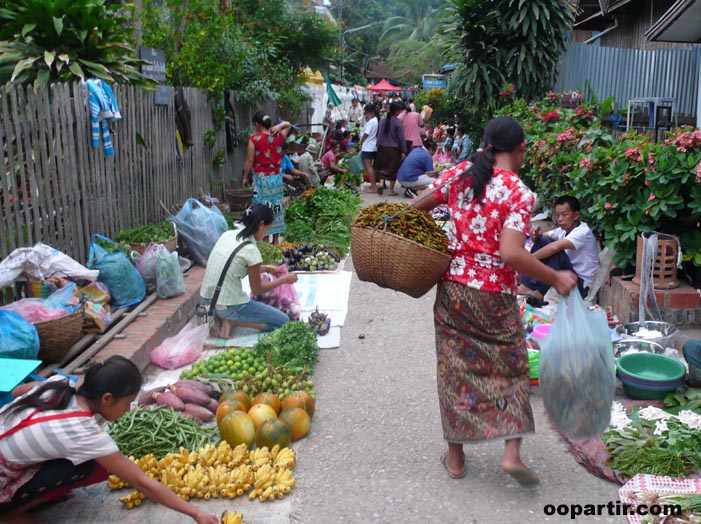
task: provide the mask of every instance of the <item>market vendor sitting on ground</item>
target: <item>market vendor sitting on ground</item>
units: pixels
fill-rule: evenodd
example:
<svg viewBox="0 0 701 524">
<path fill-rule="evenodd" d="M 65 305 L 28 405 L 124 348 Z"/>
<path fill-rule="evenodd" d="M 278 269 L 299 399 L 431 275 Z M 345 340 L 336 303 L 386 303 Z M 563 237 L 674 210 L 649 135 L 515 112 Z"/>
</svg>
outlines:
<svg viewBox="0 0 701 524">
<path fill-rule="evenodd" d="M 261 272 L 268 272 L 276 276 L 283 270 L 278 266 L 262 266 L 262 256 L 256 244 L 266 236 L 274 219 L 273 211 L 264 204 L 257 203 L 247 208 L 242 219 L 244 228 L 240 230 L 231 230 L 222 234 L 210 254 L 200 292 L 204 305 L 208 307 L 213 299 L 224 270 L 226 271 L 215 306 L 214 324 L 210 330 L 211 335 L 218 338 L 229 338 L 232 329 L 238 327 L 248 327 L 264 331 L 273 331 L 289 321 L 289 317 L 280 310 L 261 302 L 253 301 L 242 288 L 242 279 L 248 276 L 251 290 L 254 295 L 262 295 L 283 284 L 294 284 L 297 279 L 296 274 L 288 274 L 266 283 L 261 280 Z M 233 261 L 226 267 L 227 262 L 233 254 Z M 240 248 L 245 241 L 249 243 Z"/>
<path fill-rule="evenodd" d="M 283 156 L 281 164 L 281 171 L 283 178 L 291 187 L 295 189 L 295 192 L 300 194 L 307 189 L 311 188 L 312 186 L 309 174 L 295 167 L 289 156 L 289 145 L 286 141 L 283 146 Z"/>
<path fill-rule="evenodd" d="M 560 196 L 555 203 L 555 218 L 558 228 L 542 234 L 540 228 L 534 228 L 531 234 L 533 245 L 530 251 L 536 258 L 555 270 L 571 270 L 578 276 L 578 288 L 585 299 L 599 268 L 599 245 L 593 233 L 587 224 L 580 220 L 580 202 L 575 196 Z M 549 285 L 524 276 L 518 290 L 520 294 L 532 295 L 541 300 L 549 289 Z"/>
<path fill-rule="evenodd" d="M 321 157 L 322 171 L 320 175 L 322 185 L 328 177 L 335 174 L 344 174 L 348 173 L 348 170 L 340 167 L 337 163 L 341 153 L 341 145 L 337 142 L 332 142 L 331 146 L 325 154 Z"/>
<path fill-rule="evenodd" d="M 434 171 L 433 156 L 436 151 L 436 143 L 432 140 L 428 139 L 424 141 L 424 146 L 412 149 L 401 165 L 398 172 L 397 179 L 402 187 L 406 188 L 404 195 L 409 198 L 413 198 L 417 196 L 417 192 L 423 190 L 434 181 L 435 177 L 438 173 Z"/>
</svg>

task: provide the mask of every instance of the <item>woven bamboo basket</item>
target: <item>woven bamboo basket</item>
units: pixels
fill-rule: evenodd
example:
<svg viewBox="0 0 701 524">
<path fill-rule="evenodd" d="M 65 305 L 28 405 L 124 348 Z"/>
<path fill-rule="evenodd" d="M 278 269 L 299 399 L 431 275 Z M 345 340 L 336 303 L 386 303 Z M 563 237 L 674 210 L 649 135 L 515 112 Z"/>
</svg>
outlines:
<svg viewBox="0 0 701 524">
<path fill-rule="evenodd" d="M 40 343 L 40 347 L 38 359 L 46 363 L 57 363 L 61 361 L 71 348 L 75 344 L 80 340 L 82 332 L 83 314 L 82 307 L 75 312 L 60 318 L 34 324 L 38 332 Z"/>
<path fill-rule="evenodd" d="M 174 236 L 169 239 L 165 241 L 156 243 L 163 245 L 169 252 L 176 251 L 178 243 L 177 242 L 178 238 L 177 231 L 174 224 L 172 224 Z M 150 243 L 129 243 L 130 249 L 139 253 L 139 254 L 143 254 Z"/>
<path fill-rule="evenodd" d="M 227 189 L 226 194 L 226 200 L 232 212 L 243 211 L 252 203 L 252 188 L 240 188 L 238 189 Z"/>
<path fill-rule="evenodd" d="M 355 270 L 360 280 L 372 282 L 380 286 L 402 292 L 415 298 L 423 296 L 437 283 L 449 267 L 451 256 L 440 252 L 394 234 L 378 229 L 351 226 L 351 254 Z"/>
</svg>

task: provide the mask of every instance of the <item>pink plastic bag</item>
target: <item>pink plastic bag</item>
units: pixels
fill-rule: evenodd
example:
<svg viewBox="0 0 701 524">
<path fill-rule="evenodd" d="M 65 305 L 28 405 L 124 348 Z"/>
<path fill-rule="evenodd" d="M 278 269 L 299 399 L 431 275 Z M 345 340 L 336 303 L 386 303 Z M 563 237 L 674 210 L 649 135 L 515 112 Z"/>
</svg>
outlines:
<svg viewBox="0 0 701 524">
<path fill-rule="evenodd" d="M 63 317 L 69 313 L 64 309 L 55 309 L 47 308 L 42 299 L 25 298 L 2 307 L 1 309 L 16 312 L 25 320 L 32 323 L 38 323 Z"/>
<path fill-rule="evenodd" d="M 175 369 L 192 363 L 198 359 L 202 352 L 204 344 L 209 332 L 209 324 L 204 324 L 196 327 L 193 323 L 189 323 L 176 335 L 165 340 L 151 352 L 150 359 L 153 364 L 166 369 Z"/>
<path fill-rule="evenodd" d="M 268 292 L 262 295 L 257 295 L 251 294 L 251 299 L 272 306 L 288 315 L 291 321 L 295 321 L 301 319 L 301 304 L 293 284 L 283 284 Z M 282 271 L 275 277 L 269 273 L 261 273 L 261 282 L 266 283 L 280 278 L 288 274 L 287 266 L 283 264 L 281 267 Z"/>
<path fill-rule="evenodd" d="M 160 244 L 154 243 L 150 243 L 141 255 L 135 265 L 136 269 L 141 275 L 147 286 L 155 287 L 157 283 L 157 256 Z"/>
</svg>

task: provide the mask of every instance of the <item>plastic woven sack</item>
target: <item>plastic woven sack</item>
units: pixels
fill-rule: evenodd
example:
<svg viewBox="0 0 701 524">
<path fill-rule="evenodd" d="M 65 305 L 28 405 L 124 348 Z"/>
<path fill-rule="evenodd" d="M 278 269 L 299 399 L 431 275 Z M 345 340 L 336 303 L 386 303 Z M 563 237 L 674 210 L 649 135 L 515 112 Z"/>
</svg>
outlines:
<svg viewBox="0 0 701 524">
<path fill-rule="evenodd" d="M 177 252 L 173 253 L 168 252 L 167 248 L 159 244 L 156 256 L 157 288 L 158 297 L 163 299 L 178 296 L 184 294 L 186 290 L 184 278 L 179 264 Z"/>
<path fill-rule="evenodd" d="M 119 251 L 108 252 L 95 242 L 96 239 L 114 243 L 111 239 L 95 234 L 93 234 L 91 241 L 88 264 L 88 268 L 100 270 L 97 281 L 105 284 L 109 290 L 111 297 L 111 304 L 116 308 L 126 307 L 140 303 L 144 299 L 146 292 L 144 280 L 125 254 Z"/>
<path fill-rule="evenodd" d="M 302 310 L 300 301 L 293 284 L 283 284 L 262 295 L 257 295 L 251 294 L 251 299 L 272 306 L 288 315 L 291 321 L 295 321 L 300 319 Z M 287 266 L 283 264 L 281 267 L 282 271 L 275 277 L 267 272 L 261 274 L 261 283 L 267 283 L 280 278 L 288 274 Z"/>
<path fill-rule="evenodd" d="M 209 333 L 209 324 L 206 323 L 199 326 L 189 323 L 176 335 L 165 340 L 151 352 L 150 359 L 153 364 L 166 369 L 175 369 L 190 364 L 198 359 L 202 352 L 205 341 Z"/>
<path fill-rule="evenodd" d="M 17 313 L 13 311 L 6 311 L 0 310 L 0 357 L 4 358 L 25 359 L 36 359 L 39 352 L 40 343 L 38 334 L 35 326 L 31 323 L 25 320 Z"/>
<path fill-rule="evenodd" d="M 611 405 L 615 389 L 615 362 L 605 312 L 589 310 L 578 292 L 574 291 L 559 303 L 553 326 L 541 350 L 539 368 L 539 379 L 545 407 L 552 422 L 562 431 L 575 437 L 595 437 L 609 426 Z"/>
<path fill-rule="evenodd" d="M 179 212 L 174 216 L 169 218 L 176 226 L 179 236 L 192 254 L 196 263 L 206 268 L 208 257 L 221 234 L 228 230 L 228 225 L 225 217 L 217 207 L 206 207 L 196 199 L 190 198 L 185 203 Z"/>
</svg>

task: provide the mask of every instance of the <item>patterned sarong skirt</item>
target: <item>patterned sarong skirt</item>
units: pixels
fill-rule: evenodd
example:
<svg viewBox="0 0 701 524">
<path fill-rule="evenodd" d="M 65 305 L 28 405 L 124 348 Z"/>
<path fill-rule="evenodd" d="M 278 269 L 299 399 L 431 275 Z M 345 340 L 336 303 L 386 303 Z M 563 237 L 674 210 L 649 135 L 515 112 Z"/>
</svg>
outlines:
<svg viewBox="0 0 701 524">
<path fill-rule="evenodd" d="M 521 322 L 516 298 L 510 295 L 473 289 L 450 280 L 440 280 L 434 310 L 437 362 L 437 383 L 442 425 L 445 439 L 453 443 L 475 442 L 501 438 L 516 438 L 524 434 L 534 432 L 534 423 L 530 401 L 530 373 L 524 331 Z"/>
<path fill-rule="evenodd" d="M 265 174 L 255 174 L 253 181 L 253 188 L 252 203 L 261 203 L 271 208 L 274 214 L 274 220 L 268 233 L 270 235 L 282 233 L 285 231 L 284 213 L 283 200 L 284 196 L 283 183 L 283 178 L 281 174 L 263 175 Z"/>
</svg>

